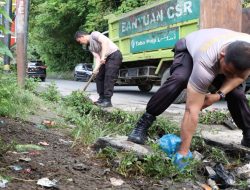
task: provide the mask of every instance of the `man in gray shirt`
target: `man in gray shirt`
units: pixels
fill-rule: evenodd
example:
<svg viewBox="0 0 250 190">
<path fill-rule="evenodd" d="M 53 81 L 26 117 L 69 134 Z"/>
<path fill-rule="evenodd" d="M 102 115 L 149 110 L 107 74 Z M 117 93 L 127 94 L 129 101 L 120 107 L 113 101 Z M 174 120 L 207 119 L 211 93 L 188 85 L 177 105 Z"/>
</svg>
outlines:
<svg viewBox="0 0 250 190">
<path fill-rule="evenodd" d="M 99 95 L 99 99 L 95 102 L 98 106 L 105 107 L 112 107 L 111 98 L 113 94 L 114 85 L 117 79 L 120 66 L 122 62 L 122 55 L 118 48 L 116 44 L 115 44 L 106 36 L 99 32 L 95 31 L 90 34 L 85 32 L 79 31 L 75 35 L 76 41 L 87 46 L 89 50 L 93 55 L 95 59 L 95 67 L 92 74 L 96 75 L 96 81 L 97 91 Z"/>
<path fill-rule="evenodd" d="M 140 144 L 144 144 L 147 136 L 148 129 L 156 118 L 159 115 L 167 109 L 183 89 L 187 88 L 187 98 L 185 111 L 181 126 L 181 145 L 179 150 L 174 156 L 174 163 L 181 169 L 185 168 L 187 164 L 183 161 L 187 158 L 191 158 L 192 154 L 189 150 L 193 134 L 194 134 L 198 123 L 199 111 L 222 99 L 227 101 L 228 107 L 233 119 L 238 127 L 243 130 L 243 138 L 241 144 L 250 148 L 250 108 L 248 102 L 241 84 L 245 81 L 250 74 L 250 35 L 229 30 L 217 28 L 211 29 L 205 29 L 194 32 L 190 34 L 184 39 L 179 40 L 176 44 L 174 50 L 175 54 L 173 63 L 170 69 L 170 76 L 157 92 L 154 94 L 147 104 L 146 111 L 140 119 L 132 132 L 128 137 L 128 140 Z M 211 84 L 218 89 L 214 94 L 208 93 L 208 88 Z"/>
</svg>

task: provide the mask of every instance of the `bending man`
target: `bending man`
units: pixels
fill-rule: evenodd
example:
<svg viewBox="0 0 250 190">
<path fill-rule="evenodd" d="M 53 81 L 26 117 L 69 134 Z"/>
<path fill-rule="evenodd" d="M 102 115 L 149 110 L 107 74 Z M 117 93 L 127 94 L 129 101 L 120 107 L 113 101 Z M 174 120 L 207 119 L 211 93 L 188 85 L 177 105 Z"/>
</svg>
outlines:
<svg viewBox="0 0 250 190">
<path fill-rule="evenodd" d="M 99 95 L 99 99 L 95 102 L 98 106 L 105 107 L 112 107 L 111 98 L 113 95 L 114 85 L 117 79 L 120 66 L 122 62 L 122 55 L 117 46 L 107 37 L 99 32 L 95 31 L 90 34 L 85 32 L 79 31 L 75 35 L 76 41 L 87 46 L 90 51 L 93 55 L 95 59 L 95 67 L 92 73 L 96 75 L 96 81 L 97 91 Z"/>
<path fill-rule="evenodd" d="M 170 76 L 158 91 L 152 97 L 147 104 L 146 111 L 137 123 L 137 125 L 129 136 L 127 140 L 144 145 L 147 135 L 147 131 L 157 116 L 164 112 L 181 92 L 187 87 L 187 98 L 185 111 L 181 126 L 181 138 L 182 140 L 180 148 L 177 154 L 177 158 L 181 159 L 190 157 L 190 152 L 189 150 L 192 138 L 198 124 L 198 119 L 200 110 L 224 98 L 227 102 L 228 108 L 236 124 L 243 132 L 243 137 L 241 144 L 250 148 L 250 108 L 243 89 L 241 85 L 247 78 L 250 74 L 250 35 L 225 29 L 215 28 L 211 29 L 205 29 L 194 32 L 190 34 L 184 39 L 179 40 L 176 44 L 174 50 L 175 54 L 173 63 L 170 69 Z M 208 93 L 208 88 L 211 84 L 217 87 L 217 92 L 213 94 Z"/>
</svg>

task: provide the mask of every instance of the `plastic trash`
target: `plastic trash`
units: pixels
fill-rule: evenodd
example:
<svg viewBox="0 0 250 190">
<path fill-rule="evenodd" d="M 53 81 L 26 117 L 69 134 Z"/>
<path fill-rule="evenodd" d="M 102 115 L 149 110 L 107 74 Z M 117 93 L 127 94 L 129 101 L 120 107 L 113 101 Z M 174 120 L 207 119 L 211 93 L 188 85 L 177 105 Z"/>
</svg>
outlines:
<svg viewBox="0 0 250 190">
<path fill-rule="evenodd" d="M 4 179 L 0 179 L 0 188 L 5 188 L 7 183 L 8 183 L 8 180 Z"/>
<path fill-rule="evenodd" d="M 12 165 L 8 167 L 15 171 L 19 171 L 22 170 L 22 167 L 18 165 Z"/>
<path fill-rule="evenodd" d="M 84 164 L 78 163 L 80 164 L 75 164 L 73 167 L 74 170 L 83 171 L 87 171 L 91 169 L 90 167 Z"/>
<path fill-rule="evenodd" d="M 224 189 L 229 187 L 235 184 L 236 183 L 235 178 L 235 176 L 231 173 L 230 172 L 225 170 L 224 166 L 220 163 L 214 166 L 214 171 L 215 171 L 217 175 L 215 179 L 214 179 L 219 187 L 219 188 Z"/>
<path fill-rule="evenodd" d="M 215 179 L 217 174 L 216 173 L 213 169 L 212 167 L 208 166 L 205 167 L 205 168 L 209 178 L 214 179 Z"/>
<path fill-rule="evenodd" d="M 47 130 L 47 127 L 44 125 L 38 124 L 34 126 L 37 127 L 35 128 L 42 130 Z"/>
<path fill-rule="evenodd" d="M 50 146 L 49 145 L 47 142 L 43 141 L 41 142 L 39 142 L 38 145 L 46 146 Z"/>
<path fill-rule="evenodd" d="M 162 136 L 159 140 L 159 144 L 161 149 L 166 153 L 167 153 L 168 157 L 172 158 L 174 155 L 179 149 L 181 142 L 181 138 L 173 134 L 169 134 Z"/>
<path fill-rule="evenodd" d="M 19 144 L 21 145 L 16 145 L 15 148 L 17 151 L 22 152 L 36 150 L 44 150 L 46 149 L 42 147 L 37 145 L 31 144 L 25 144 L 23 145 Z"/>
<path fill-rule="evenodd" d="M 28 157 L 22 157 L 18 159 L 20 160 L 18 161 L 29 162 L 32 160 L 32 159 Z"/>
<path fill-rule="evenodd" d="M 55 121 L 47 120 L 43 120 L 42 124 L 48 127 L 52 127 L 56 125 Z"/>
<path fill-rule="evenodd" d="M 110 178 L 111 184 L 114 186 L 121 186 L 124 182 L 122 179 Z"/>
<path fill-rule="evenodd" d="M 42 178 L 38 180 L 37 183 L 37 184 L 42 186 L 45 187 L 55 187 L 57 182 L 54 178 L 52 181 L 47 178 Z"/>
<path fill-rule="evenodd" d="M 74 142 L 69 140 L 69 141 L 63 139 L 59 139 L 59 142 L 62 144 L 66 145 L 70 145 Z"/>
<path fill-rule="evenodd" d="M 211 190 L 219 190 L 219 188 L 214 180 L 210 179 L 207 180 L 208 185 L 213 189 Z"/>
</svg>

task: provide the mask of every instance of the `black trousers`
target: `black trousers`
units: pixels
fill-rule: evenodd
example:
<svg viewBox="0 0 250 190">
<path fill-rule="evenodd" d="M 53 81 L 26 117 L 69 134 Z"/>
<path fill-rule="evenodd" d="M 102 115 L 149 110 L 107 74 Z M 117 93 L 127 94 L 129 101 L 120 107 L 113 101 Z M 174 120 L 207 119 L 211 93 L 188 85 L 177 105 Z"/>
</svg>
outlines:
<svg viewBox="0 0 250 190">
<path fill-rule="evenodd" d="M 114 86 L 115 83 L 118 77 L 118 74 L 120 66 L 122 62 L 122 55 L 120 51 L 119 50 L 109 55 L 106 60 L 106 63 L 102 65 L 101 66 L 98 73 L 96 77 L 96 81 L 97 91 L 100 97 L 111 98 L 113 94 Z"/>
<path fill-rule="evenodd" d="M 187 86 L 188 81 L 192 71 L 193 65 L 192 58 L 187 50 L 185 51 L 175 52 L 174 60 L 172 65 L 170 69 L 170 76 L 157 92 L 152 96 L 147 105 L 146 110 L 149 114 L 156 116 L 160 115 L 162 113 L 172 104 L 175 99 Z M 250 138 L 250 107 L 247 99 L 244 92 L 243 87 L 239 86 L 226 95 L 226 99 L 228 108 L 231 114 L 233 119 L 238 127 L 243 130 L 243 135 Z M 213 82 L 213 84 L 218 90 L 223 82 L 225 78 L 223 75 L 218 75 Z"/>
</svg>

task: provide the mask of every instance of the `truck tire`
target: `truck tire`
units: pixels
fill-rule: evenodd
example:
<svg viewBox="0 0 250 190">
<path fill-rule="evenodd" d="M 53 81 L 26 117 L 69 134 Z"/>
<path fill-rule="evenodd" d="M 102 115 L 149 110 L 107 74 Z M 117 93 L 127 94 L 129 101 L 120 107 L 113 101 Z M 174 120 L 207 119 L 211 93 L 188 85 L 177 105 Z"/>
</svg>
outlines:
<svg viewBox="0 0 250 190">
<path fill-rule="evenodd" d="M 142 92 L 148 92 L 152 89 L 153 85 L 154 84 L 145 84 L 141 85 L 138 85 L 139 90 Z"/>
<path fill-rule="evenodd" d="M 186 90 L 185 88 L 175 100 L 173 103 L 178 104 L 187 102 L 186 101 Z M 169 68 L 165 70 L 162 76 L 161 81 L 161 85 L 163 85 L 163 84 L 167 79 L 170 75 L 170 68 Z"/>
</svg>

